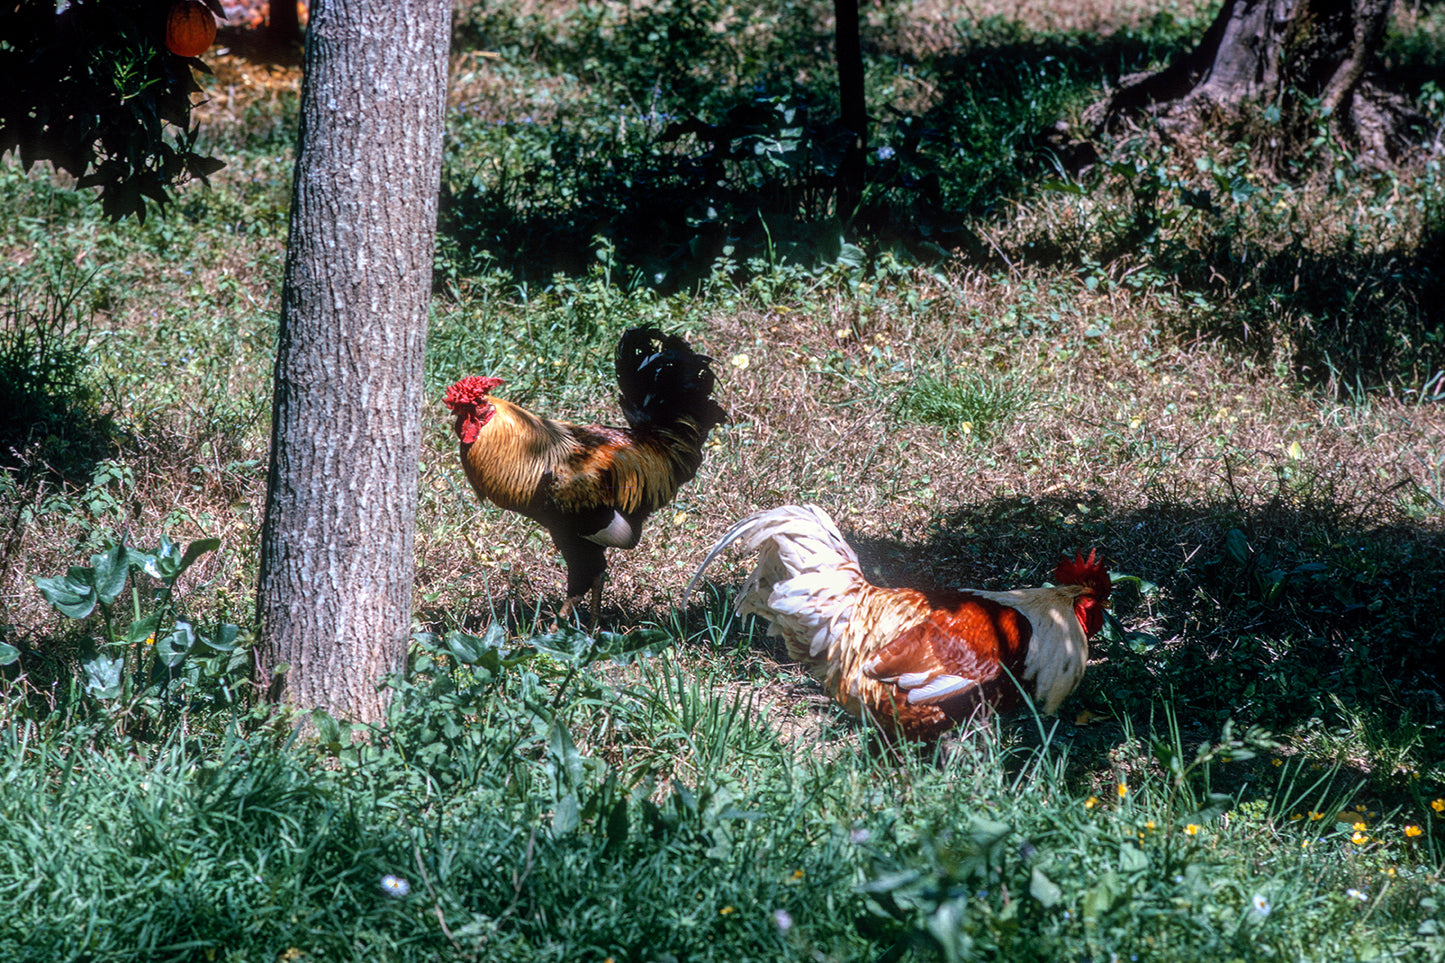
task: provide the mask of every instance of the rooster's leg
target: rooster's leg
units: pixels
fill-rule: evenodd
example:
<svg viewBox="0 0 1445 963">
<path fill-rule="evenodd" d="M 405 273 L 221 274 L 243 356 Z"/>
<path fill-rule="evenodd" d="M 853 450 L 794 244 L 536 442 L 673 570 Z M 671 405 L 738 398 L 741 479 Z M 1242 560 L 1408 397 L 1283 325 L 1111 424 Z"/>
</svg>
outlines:
<svg viewBox="0 0 1445 963">
<path fill-rule="evenodd" d="M 588 621 L 591 634 L 596 634 L 600 616 L 600 607 L 602 580 L 600 574 L 592 584 L 589 593 L 590 608 Z M 558 612 L 558 621 L 563 622 L 571 620 L 578 605 L 583 600 L 583 595 L 569 595 Z"/>
<path fill-rule="evenodd" d="M 590 611 L 591 633 L 596 636 L 600 617 L 601 593 L 604 575 L 600 572 L 592 584 L 590 596 Z"/>
</svg>

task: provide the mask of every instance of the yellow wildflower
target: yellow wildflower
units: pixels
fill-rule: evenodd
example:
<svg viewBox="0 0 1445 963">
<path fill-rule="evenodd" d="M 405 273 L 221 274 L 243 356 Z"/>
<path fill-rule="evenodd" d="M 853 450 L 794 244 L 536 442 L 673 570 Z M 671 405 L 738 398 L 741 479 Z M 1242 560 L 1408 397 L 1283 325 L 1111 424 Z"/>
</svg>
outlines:
<svg viewBox="0 0 1445 963">
<path fill-rule="evenodd" d="M 1202 827 L 1198 824 L 1190 823 L 1184 829 L 1184 833 L 1189 836 L 1194 836 L 1198 834 Z"/>
<path fill-rule="evenodd" d="M 1437 798 L 1431 802 L 1431 808 L 1437 813 L 1445 813 L 1445 798 Z"/>
<path fill-rule="evenodd" d="M 1423 831 L 1418 825 L 1410 824 L 1404 827 L 1404 832 L 1406 836 L 1411 838 L 1420 836 Z"/>
<path fill-rule="evenodd" d="M 1126 783 L 1120 782 L 1116 787 L 1118 796 L 1122 799 L 1126 797 L 1128 793 L 1128 787 Z"/>
<path fill-rule="evenodd" d="M 1097 805 L 1099 801 L 1097 796 L 1092 795 L 1086 799 L 1084 803 L 1085 808 L 1091 810 Z"/>
<path fill-rule="evenodd" d="M 1369 838 L 1363 831 L 1355 831 L 1350 838 L 1351 842 L 1356 845 L 1363 845 L 1369 842 Z"/>
</svg>

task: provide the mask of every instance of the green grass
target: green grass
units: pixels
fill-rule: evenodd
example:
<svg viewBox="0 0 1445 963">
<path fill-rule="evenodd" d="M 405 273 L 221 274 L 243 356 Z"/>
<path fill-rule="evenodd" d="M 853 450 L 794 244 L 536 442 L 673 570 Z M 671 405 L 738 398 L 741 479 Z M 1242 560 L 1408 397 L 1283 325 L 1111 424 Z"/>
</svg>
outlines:
<svg viewBox="0 0 1445 963">
<path fill-rule="evenodd" d="M 461 10 L 446 167 L 447 200 L 429 342 L 413 652 L 386 726 L 365 734 L 320 717 L 305 740 L 237 684 L 250 636 L 297 72 L 219 55 L 201 130 L 230 166 L 145 225 L 105 223 L 91 197 L 7 159 L 0 167 L 3 380 L 31 414 L 8 426 L 0 482 L 0 710 L 0 957 L 21 960 L 514 960 L 1439 959 L 1445 780 L 1439 720 L 1439 587 L 1445 579 L 1441 182 L 1433 159 L 1370 170 L 1320 144 L 1279 176 L 1253 161 L 1268 118 L 1240 123 L 1226 151 L 1141 140 L 1111 146 L 1092 171 L 1064 177 L 1052 163 L 1054 121 L 1073 121 L 1106 82 L 1171 56 L 1202 29 L 1200 11 L 1069 5 L 1028 15 L 924 3 L 872 13 L 869 87 L 877 118 L 870 214 L 848 227 L 817 184 L 833 96 L 823 8 L 769 7 L 740 22 L 714 6 Z M 708 546 L 735 520 L 762 507 L 807 500 L 828 508 L 879 582 L 1007 587 L 1043 583 L 1061 553 L 1097 547 L 1121 580 L 1111 622 L 1060 721 L 1011 718 L 932 753 L 881 751 L 751 624 L 729 612 L 739 569 L 720 564 L 683 610 L 678 595 Z M 610 356 L 620 330 L 642 322 L 681 332 L 715 360 L 729 423 L 717 432 L 699 475 L 611 567 L 598 643 L 565 632 L 539 636 L 561 599 L 562 563 L 539 528 L 474 502 L 439 395 L 462 374 L 501 374 L 508 397 L 567 420 L 617 422 Z M 166 536 L 177 546 L 220 539 L 169 584 L 136 570 L 101 620 L 60 617 L 35 584 L 95 564 L 115 539 L 151 551 Z M 1404 11 L 1390 53 L 1438 124 L 1438 13 Z M 700 183 L 701 143 L 665 130 L 693 117 L 770 161 L 728 161 Z M 134 683 L 111 694 L 95 656 L 125 661 Z"/>
<path fill-rule="evenodd" d="M 1223 732 L 1196 748 L 1166 719 L 1154 745 L 1132 737 L 1120 746 L 1108 785 L 1086 795 L 1070 774 L 1070 744 L 1050 722 L 992 730 L 937 757 L 881 754 L 836 730 L 821 753 L 801 753 L 779 737 L 756 695 L 718 696 L 719 677 L 647 658 L 619 685 L 620 666 L 605 661 L 567 665 L 549 656 L 474 661 L 468 670 L 435 653 L 399 691 L 391 725 L 363 743 L 335 729 L 330 751 L 294 742 L 272 729 L 163 742 L 137 755 L 98 749 L 80 734 L 11 727 L 4 742 L 3 892 L 14 902 L 0 933 L 7 959 L 273 959 L 278 958 L 571 960 L 582 954 L 615 959 L 791 959 L 870 960 L 885 951 L 924 958 L 968 959 L 997 954 L 1044 960 L 1082 952 L 1159 959 L 1338 959 L 1436 949 L 1427 923 L 1440 917 L 1420 855 L 1437 844 L 1433 822 L 1411 837 L 1406 814 L 1358 809 L 1338 770 L 1293 759 L 1257 766 L 1261 736 Z M 572 696 L 549 707 L 530 698 L 556 687 Z M 610 746 L 579 742 L 610 728 Z M 63 768 L 65 779 L 28 778 Z M 25 899 L 44 885 L 48 900 Z"/>
</svg>

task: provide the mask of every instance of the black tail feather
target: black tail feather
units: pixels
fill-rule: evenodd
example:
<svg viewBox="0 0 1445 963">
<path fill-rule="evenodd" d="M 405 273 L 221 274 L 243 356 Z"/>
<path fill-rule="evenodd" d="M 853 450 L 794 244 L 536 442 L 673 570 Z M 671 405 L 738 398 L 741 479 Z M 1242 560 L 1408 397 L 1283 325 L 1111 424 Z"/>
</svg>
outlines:
<svg viewBox="0 0 1445 963">
<path fill-rule="evenodd" d="M 653 326 L 628 329 L 619 340 L 615 360 L 622 412 L 633 430 L 674 426 L 684 419 L 691 420 L 704 437 L 716 425 L 726 420 L 726 412 L 711 399 L 715 377 L 708 357 L 698 354 L 680 336 L 668 334 Z"/>
</svg>

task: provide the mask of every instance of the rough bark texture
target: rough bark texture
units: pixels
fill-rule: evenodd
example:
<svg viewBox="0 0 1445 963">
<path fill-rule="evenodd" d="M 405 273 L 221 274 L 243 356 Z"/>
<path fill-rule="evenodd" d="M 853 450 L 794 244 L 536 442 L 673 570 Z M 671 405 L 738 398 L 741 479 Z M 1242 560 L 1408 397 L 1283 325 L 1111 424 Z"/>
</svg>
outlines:
<svg viewBox="0 0 1445 963">
<path fill-rule="evenodd" d="M 272 697 L 366 721 L 379 719 L 385 706 L 375 684 L 403 658 L 410 622 L 426 315 L 431 285 L 440 171 L 450 19 L 448 0 L 321 0 L 311 7 L 275 380 L 272 447 L 258 595 L 258 678 Z"/>
<path fill-rule="evenodd" d="M 1192 130 L 1220 112 L 1248 103 L 1260 106 L 1277 103 L 1288 110 L 1298 107 L 1300 94 L 1328 110 L 1335 133 L 1359 152 L 1394 157 L 1409 147 L 1401 132 L 1413 118 L 1406 101 L 1381 89 L 1367 71 L 1389 21 L 1394 0 L 1228 0 L 1195 49 L 1156 73 L 1126 77 L 1111 97 L 1092 108 L 1086 117 L 1103 129 L 1140 112 L 1154 115 L 1163 130 Z"/>
</svg>

